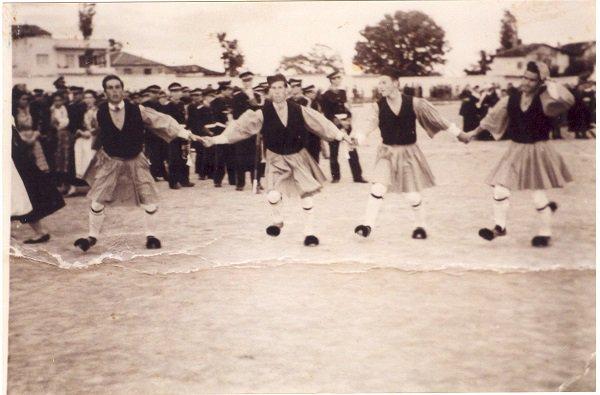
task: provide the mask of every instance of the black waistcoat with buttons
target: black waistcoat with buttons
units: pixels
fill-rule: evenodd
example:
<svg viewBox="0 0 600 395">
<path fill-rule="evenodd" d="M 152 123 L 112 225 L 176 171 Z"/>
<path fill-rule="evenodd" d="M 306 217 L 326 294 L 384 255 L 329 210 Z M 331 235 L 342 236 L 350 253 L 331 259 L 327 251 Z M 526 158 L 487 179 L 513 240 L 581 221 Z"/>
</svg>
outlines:
<svg viewBox="0 0 600 395">
<path fill-rule="evenodd" d="M 126 159 L 130 159 L 136 157 L 142 151 L 144 142 L 144 127 L 139 106 L 133 104 L 125 100 L 125 106 L 121 111 L 125 111 L 123 128 L 120 131 L 113 122 L 109 110 L 108 103 L 104 103 L 99 106 L 97 114 L 97 118 L 99 126 L 99 141 L 104 150 L 109 156 Z"/>
<path fill-rule="evenodd" d="M 549 134 L 552 129 L 552 119 L 544 114 L 541 100 L 539 93 L 534 97 L 529 107 L 526 111 L 522 111 L 520 104 L 522 92 L 517 92 L 509 97 L 507 108 L 508 117 L 509 117 L 507 132 L 513 141 L 520 143 L 526 143 L 531 144 L 540 141 L 545 141 L 549 139 Z"/>
<path fill-rule="evenodd" d="M 275 153 L 283 155 L 287 155 L 296 153 L 302 150 L 305 137 L 308 132 L 306 128 L 300 105 L 289 100 L 287 101 L 288 111 L 288 115 L 287 126 L 284 126 L 276 112 L 274 105 L 271 101 L 266 101 L 262 109 L 263 115 L 263 125 L 261 130 L 264 140 L 265 148 Z"/>
<path fill-rule="evenodd" d="M 398 116 L 393 112 L 387 102 L 386 98 L 383 98 L 378 101 L 379 117 L 379 126 L 384 144 L 389 145 L 408 145 L 416 143 L 416 116 L 413 107 L 413 97 L 411 96 L 402 94 L 402 103 Z"/>
</svg>

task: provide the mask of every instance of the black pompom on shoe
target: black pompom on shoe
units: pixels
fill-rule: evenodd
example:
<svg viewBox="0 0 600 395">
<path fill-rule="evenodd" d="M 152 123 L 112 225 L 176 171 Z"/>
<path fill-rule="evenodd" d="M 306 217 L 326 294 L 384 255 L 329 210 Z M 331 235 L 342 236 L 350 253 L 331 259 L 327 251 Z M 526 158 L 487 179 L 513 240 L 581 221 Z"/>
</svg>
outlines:
<svg viewBox="0 0 600 395">
<path fill-rule="evenodd" d="M 490 241 L 497 237 L 506 235 L 506 229 L 501 228 L 498 224 L 493 228 L 495 229 L 484 228 L 480 229 L 479 232 L 479 236 L 486 240 Z"/>
<path fill-rule="evenodd" d="M 48 242 L 50 239 L 50 234 L 44 234 L 44 235 L 36 239 L 28 239 L 24 241 L 24 244 L 35 244 Z"/>
<path fill-rule="evenodd" d="M 96 244 L 97 240 L 96 238 L 89 236 L 91 237 L 85 238 L 81 238 L 77 239 L 74 243 L 74 247 L 75 246 L 79 248 L 84 252 L 86 252 L 90 248 Z"/>
<path fill-rule="evenodd" d="M 549 246 L 549 243 L 551 238 L 548 236 L 536 236 L 532 239 L 531 243 L 533 247 L 545 247 Z"/>
<path fill-rule="evenodd" d="M 425 239 L 427 238 L 427 234 L 424 228 L 420 227 L 418 227 L 413 231 L 412 238 L 415 239 Z"/>
<path fill-rule="evenodd" d="M 557 203 L 553 201 L 550 201 L 548 204 L 548 208 L 549 206 L 552 212 L 553 212 L 557 211 L 558 207 Z"/>
<path fill-rule="evenodd" d="M 306 246 L 316 246 L 319 244 L 319 240 L 316 236 L 312 235 L 310 235 L 305 237 L 304 244 Z"/>
<path fill-rule="evenodd" d="M 359 225 L 355 228 L 354 232 L 358 235 L 366 238 L 367 237 L 370 235 L 371 231 L 371 227 L 366 225 Z"/>
<path fill-rule="evenodd" d="M 153 236 L 147 236 L 146 248 L 149 249 L 159 249 L 162 247 L 161 244 L 160 240 Z"/>
<path fill-rule="evenodd" d="M 270 236 L 276 237 L 277 236 L 281 233 L 281 229 L 283 225 L 282 224 L 280 225 L 271 225 L 266 228 L 266 233 Z"/>
</svg>

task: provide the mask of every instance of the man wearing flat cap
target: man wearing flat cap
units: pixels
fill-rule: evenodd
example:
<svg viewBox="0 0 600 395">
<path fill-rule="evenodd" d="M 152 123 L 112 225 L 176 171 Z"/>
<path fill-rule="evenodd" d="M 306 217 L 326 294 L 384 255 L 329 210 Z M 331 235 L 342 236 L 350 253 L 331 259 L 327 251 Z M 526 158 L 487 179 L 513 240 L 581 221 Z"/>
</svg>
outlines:
<svg viewBox="0 0 600 395">
<path fill-rule="evenodd" d="M 215 122 L 221 125 L 213 129 L 215 135 L 222 133 L 231 117 L 231 113 L 233 90 L 230 80 L 218 81 L 218 95 L 211 103 L 211 107 Z M 229 185 L 236 185 L 235 172 L 235 162 L 234 149 L 233 145 L 229 144 L 214 147 L 215 155 L 214 170 L 213 179 L 215 187 L 221 187 L 225 172 L 227 170 L 228 181 Z"/>
<path fill-rule="evenodd" d="M 53 83 L 53 84 L 56 90 L 59 91 L 67 90 L 67 88 L 64 76 L 59 76 Z"/>
<path fill-rule="evenodd" d="M 250 173 L 251 181 L 256 177 L 255 171 L 257 150 L 257 136 L 252 137 L 233 144 L 235 160 L 236 191 L 242 191 L 245 186 L 246 171 Z M 256 110 L 260 108 L 260 96 L 254 92 L 252 87 L 254 74 L 250 71 L 244 71 L 238 75 L 242 82 L 242 87 L 238 91 L 234 93 L 232 103 L 232 115 L 234 120 L 239 118 L 242 114 L 248 110 Z"/>
<path fill-rule="evenodd" d="M 303 106 L 307 106 L 309 104 L 309 100 L 303 95 L 302 86 L 302 80 L 298 79 L 290 79 L 290 87 L 291 92 L 290 99 L 296 103 Z"/>
<path fill-rule="evenodd" d="M 145 133 L 145 147 L 146 153 L 150 162 L 150 171 L 156 182 L 161 179 L 168 180 L 168 173 L 166 169 L 165 162 L 167 162 L 169 157 L 169 146 L 166 141 L 152 133 Z M 154 84 L 147 87 L 144 92 L 147 97 L 147 100 L 143 102 L 143 106 L 151 108 L 157 111 L 164 112 L 163 108 L 158 99 L 158 96 L 161 90 L 160 86 Z"/>
<path fill-rule="evenodd" d="M 285 77 L 280 74 L 268 77 L 270 98 L 260 110 L 247 110 L 240 118 L 231 123 L 220 136 L 202 138 L 206 146 L 234 143 L 258 134 L 262 135 L 266 152 L 267 200 L 272 209 L 273 218 L 271 224 L 266 229 L 267 234 L 274 237 L 279 235 L 283 226 L 283 218 L 280 211 L 283 194 L 300 196 L 304 216 L 304 246 L 315 246 L 319 244 L 313 225 L 313 196 L 321 190 L 325 177 L 317 164 L 304 147 L 305 133 L 315 133 L 327 140 L 343 140 L 350 141 L 350 138 L 321 114 L 307 107 L 301 106 L 286 98 L 288 85 Z"/>
<path fill-rule="evenodd" d="M 327 76 L 330 81 L 330 86 L 324 93 L 321 98 L 321 103 L 324 115 L 341 129 L 348 131 L 342 124 L 340 120 L 340 116 L 344 117 L 349 120 L 344 123 L 351 122 L 352 114 L 347 103 L 347 91 L 341 88 L 342 75 L 337 69 Z M 340 167 L 338 159 L 339 149 L 339 142 L 329 142 L 330 154 L 330 166 L 332 177 L 332 184 L 340 181 Z M 362 172 L 357 151 L 354 148 L 349 150 L 348 162 L 352 173 L 353 181 L 357 183 L 366 183 L 362 176 Z"/>
<path fill-rule="evenodd" d="M 347 105 L 347 95 L 345 90 L 341 88 L 342 75 L 339 70 L 335 70 L 326 76 L 330 82 L 330 86 L 323 94 L 321 98 L 321 103 L 324 115 L 337 126 L 341 128 L 341 124 L 335 115 L 340 114 L 349 114 L 351 117 L 351 113 Z M 332 178 L 332 183 L 337 183 L 340 179 L 340 168 L 338 160 L 339 145 L 338 141 L 329 142 L 330 150 L 330 166 Z"/>
<path fill-rule="evenodd" d="M 325 144 L 318 135 L 309 132 L 306 136 L 305 147 L 310 154 L 318 164 L 320 160 L 320 154 L 323 144 Z M 322 113 L 322 109 L 320 104 L 317 98 L 317 90 L 313 84 L 303 88 L 302 92 L 304 96 L 308 102 L 308 106 L 316 111 Z"/>
<path fill-rule="evenodd" d="M 203 92 L 201 88 L 196 88 L 190 91 L 190 96 L 192 101 L 188 107 L 188 114 L 187 127 L 192 133 L 198 136 L 207 136 L 210 134 L 205 127 L 208 124 L 212 123 L 212 114 L 210 113 L 210 109 L 205 106 Z M 195 172 L 200 180 L 205 180 L 209 177 L 208 168 L 208 157 L 207 159 L 208 150 L 199 142 L 193 142 L 192 147 L 196 150 L 195 167 Z M 211 92 L 207 91 L 207 98 Z"/>
<path fill-rule="evenodd" d="M 202 106 L 198 106 L 197 117 L 198 136 L 212 136 L 218 131 L 222 131 L 226 125 L 217 122 L 212 111 L 211 105 L 217 96 L 218 92 L 209 85 L 202 92 L 203 99 Z M 215 161 L 215 147 L 205 147 L 203 146 L 204 154 L 201 159 L 199 173 L 199 178 L 203 180 L 208 178 L 212 179 L 214 177 Z"/>
<path fill-rule="evenodd" d="M 169 143 L 169 187 L 172 189 L 178 189 L 181 187 L 192 187 L 195 185 L 189 181 L 189 168 L 187 165 L 187 140 L 176 138 Z M 181 84 L 174 82 L 169 85 L 168 89 L 170 96 L 170 100 L 163 108 L 164 112 L 172 117 L 181 125 L 186 125 L 185 114 L 185 104 L 181 101 L 182 89 Z"/>
</svg>

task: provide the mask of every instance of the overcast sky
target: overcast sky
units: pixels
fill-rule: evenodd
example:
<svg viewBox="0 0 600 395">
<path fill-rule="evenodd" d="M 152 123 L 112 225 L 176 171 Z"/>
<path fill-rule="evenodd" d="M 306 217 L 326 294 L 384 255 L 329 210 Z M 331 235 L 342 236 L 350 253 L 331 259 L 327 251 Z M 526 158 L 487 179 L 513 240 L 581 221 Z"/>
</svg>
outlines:
<svg viewBox="0 0 600 395">
<path fill-rule="evenodd" d="M 359 31 L 367 25 L 376 24 L 385 14 L 400 10 L 420 10 L 431 16 L 446 32 L 446 39 L 451 49 L 446 55 L 447 63 L 440 71 L 448 75 L 461 75 L 462 69 L 476 62 L 480 48 L 493 52 L 499 45 L 500 22 L 504 9 L 509 9 L 517 18 L 520 37 L 524 43 L 541 42 L 553 45 L 595 39 L 595 1 L 472 1 L 334 2 L 184 3 L 97 3 L 93 39 L 115 38 L 125 44 L 124 50 L 170 65 L 183 64 L 196 64 L 216 70 L 223 70 L 219 46 L 212 32 L 225 31 L 230 37 L 238 39 L 246 60 L 246 66 L 258 73 L 272 73 L 277 67 L 281 57 L 305 53 L 316 43 L 328 45 L 339 52 L 345 62 L 346 72 L 352 72 L 351 67 L 355 43 L 361 38 Z M 30 4 L 14 4 L 13 12 L 16 23 L 37 24 L 59 38 L 81 37 L 78 28 L 78 4 Z"/>
</svg>

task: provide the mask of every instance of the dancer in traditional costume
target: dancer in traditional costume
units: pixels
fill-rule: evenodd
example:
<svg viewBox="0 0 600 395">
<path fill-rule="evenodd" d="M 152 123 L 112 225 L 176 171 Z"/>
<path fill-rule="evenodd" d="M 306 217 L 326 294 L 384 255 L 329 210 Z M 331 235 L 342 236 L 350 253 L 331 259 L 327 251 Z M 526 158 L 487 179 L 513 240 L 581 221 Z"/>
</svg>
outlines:
<svg viewBox="0 0 600 395">
<path fill-rule="evenodd" d="M 520 91 L 516 91 L 499 101 L 481 122 L 479 127 L 469 134 L 474 138 L 483 130 L 488 130 L 497 141 L 507 132 L 512 140 L 507 151 L 485 182 L 492 186 L 494 202 L 493 207 L 495 225 L 493 229 L 481 228 L 478 234 L 483 238 L 491 241 L 497 237 L 506 235 L 506 222 L 511 190 L 532 190 L 534 204 L 538 214 L 540 224 L 538 234 L 530 241 L 534 247 L 548 247 L 552 235 L 551 228 L 552 214 L 559 206 L 548 198 L 544 190 L 552 188 L 559 188 L 572 181 L 572 177 L 562 157 L 548 141 L 553 126 L 552 118 L 566 112 L 574 103 L 573 95 L 564 87 L 554 82 L 548 81 L 549 71 L 547 65 L 541 62 L 529 61 L 522 79 Z"/>
<path fill-rule="evenodd" d="M 312 222 L 313 212 L 313 196 L 321 190 L 325 177 L 317 164 L 304 147 L 304 134 L 312 131 L 328 141 L 344 139 L 350 143 L 350 138 L 322 115 L 308 107 L 301 106 L 285 98 L 288 85 L 284 75 L 279 74 L 268 77 L 270 100 L 266 101 L 262 109 L 254 111 L 248 110 L 237 120 L 232 122 L 220 136 L 203 138 L 204 144 L 208 146 L 215 144 L 231 144 L 258 134 L 262 135 L 266 152 L 267 199 L 272 208 L 273 220 L 271 225 L 266 228 L 267 235 L 278 236 L 284 223 L 280 210 L 284 193 L 288 195 L 300 195 L 304 216 L 304 246 L 314 246 L 319 244 L 319 240 L 315 234 Z"/>
<path fill-rule="evenodd" d="M 89 237 L 77 239 L 74 244 L 85 252 L 97 242 L 105 216 L 105 205 L 136 205 L 143 207 L 147 236 L 146 247 L 150 249 L 161 248 L 160 240 L 156 237 L 155 214 L 158 210 L 156 185 L 150 171 L 148 160 L 142 151 L 144 140 L 145 130 L 149 130 L 169 142 L 176 138 L 198 140 L 173 118 L 143 105 L 136 105 L 124 100 L 123 82 L 116 74 L 104 77 L 102 83 L 108 102 L 100 105 L 97 114 L 99 129 L 98 136 L 101 148 L 97 153 L 84 177 L 91 187 L 88 196 L 91 201 L 89 217 Z"/>
<path fill-rule="evenodd" d="M 465 143 L 469 141 L 469 136 L 441 116 L 434 106 L 424 99 L 406 95 L 400 92 L 398 78 L 393 72 L 380 77 L 378 84 L 379 93 L 383 96 L 378 102 L 374 103 L 367 119 L 366 134 L 376 129 L 380 130 L 383 141 L 382 145 L 378 148 L 370 196 L 367 203 L 364 222 L 355 228 L 355 233 L 364 237 L 368 237 L 375 225 L 378 213 L 383 203 L 384 194 L 389 191 L 403 194 L 411 206 L 414 214 L 415 229 L 412 234 L 413 239 L 427 239 L 425 215 L 421 193 L 423 189 L 434 186 L 434 178 L 425 157 L 417 144 L 416 121 L 423 127 L 430 137 L 434 137 L 439 131 L 446 130 Z M 357 133 L 352 137 L 355 143 L 368 137 Z"/>
<path fill-rule="evenodd" d="M 48 169 L 40 169 L 36 163 L 35 153 L 33 149 L 34 140 L 26 140 L 22 138 L 13 124 L 12 131 L 12 152 L 13 168 L 19 174 L 13 174 L 12 193 L 11 220 L 16 220 L 29 224 L 35 233 L 35 237 L 24 241 L 25 244 L 35 244 L 50 241 L 50 234 L 43 224 L 42 219 L 52 214 L 65 206 L 62 195 L 57 189 Z"/>
</svg>

